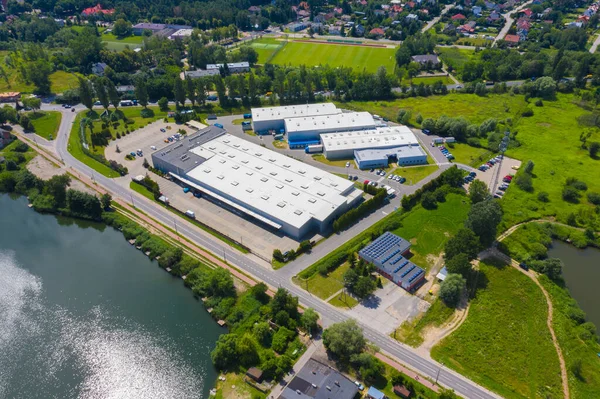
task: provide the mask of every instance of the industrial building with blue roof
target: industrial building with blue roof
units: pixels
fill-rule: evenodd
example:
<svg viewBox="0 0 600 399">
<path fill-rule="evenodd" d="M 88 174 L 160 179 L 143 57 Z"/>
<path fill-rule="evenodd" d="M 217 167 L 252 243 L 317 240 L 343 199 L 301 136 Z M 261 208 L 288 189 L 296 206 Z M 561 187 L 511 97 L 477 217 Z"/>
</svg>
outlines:
<svg viewBox="0 0 600 399">
<path fill-rule="evenodd" d="M 408 291 L 414 289 L 425 277 L 425 271 L 420 267 L 416 265 L 406 258 L 410 250 L 411 244 L 406 240 L 390 232 L 386 232 L 364 248 L 359 251 L 359 256 L 369 263 L 373 263 L 377 269 L 379 273 L 403 288 Z"/>
</svg>

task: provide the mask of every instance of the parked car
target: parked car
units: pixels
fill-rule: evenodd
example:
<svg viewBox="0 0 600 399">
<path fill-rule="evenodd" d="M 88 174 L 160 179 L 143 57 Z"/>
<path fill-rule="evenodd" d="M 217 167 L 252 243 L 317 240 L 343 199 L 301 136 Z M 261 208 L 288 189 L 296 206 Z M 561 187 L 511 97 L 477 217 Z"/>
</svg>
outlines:
<svg viewBox="0 0 600 399">
<path fill-rule="evenodd" d="M 166 129 L 162 128 L 159 130 L 164 133 L 165 131 L 166 133 Z"/>
<path fill-rule="evenodd" d="M 371 167 L 370 172 L 374 172 L 374 168 L 372 168 Z"/>
<path fill-rule="evenodd" d="M 406 180 L 404 177 L 400 177 L 399 180 L 400 183 L 402 184 L 407 181 Z"/>
<path fill-rule="evenodd" d="M 354 176 L 353 179 L 355 182 L 358 178 L 358 176 Z"/>
<path fill-rule="evenodd" d="M 222 124 L 218 123 L 214 123 L 214 127 L 215 126 L 222 129 L 224 128 Z"/>
<path fill-rule="evenodd" d="M 530 270 L 529 269 L 528 265 L 526 263 L 522 262 L 519 265 L 519 267 L 526 271 Z"/>
<path fill-rule="evenodd" d="M 497 193 L 496 194 L 500 196 L 501 198 L 504 194 L 504 192 L 499 190 L 495 192 Z"/>
<path fill-rule="evenodd" d="M 431 133 L 429 129 L 422 129 L 422 133 L 427 134 L 425 135 L 429 135 Z"/>
<path fill-rule="evenodd" d="M 194 197 L 199 198 L 201 197 L 201 193 L 198 191 L 196 191 L 193 193 Z"/>
<path fill-rule="evenodd" d="M 151 150 L 156 150 L 156 146 L 150 146 Z"/>
<path fill-rule="evenodd" d="M 169 143 L 169 140 L 167 139 L 162 140 L 166 143 Z"/>
<path fill-rule="evenodd" d="M 133 156 L 134 158 L 136 155 L 136 153 L 132 151 L 132 153 L 131 151 L 129 155 Z"/>
<path fill-rule="evenodd" d="M 345 164 L 346 167 L 350 167 L 350 162 L 346 162 L 346 166 Z"/>
<path fill-rule="evenodd" d="M 183 190 L 184 193 L 188 193 L 190 191 L 189 187 L 184 187 Z"/>
</svg>

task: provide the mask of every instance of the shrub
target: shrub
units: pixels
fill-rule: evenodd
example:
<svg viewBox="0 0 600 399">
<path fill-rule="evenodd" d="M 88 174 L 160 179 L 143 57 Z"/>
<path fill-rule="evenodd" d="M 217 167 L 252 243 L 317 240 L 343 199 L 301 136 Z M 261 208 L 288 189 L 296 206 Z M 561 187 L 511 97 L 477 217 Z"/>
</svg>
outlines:
<svg viewBox="0 0 600 399">
<path fill-rule="evenodd" d="M 537 101 L 536 99 L 535 106 L 540 107 L 544 106 L 543 105 L 543 101 L 540 99 L 538 99 Z"/>
<path fill-rule="evenodd" d="M 516 184 L 521 190 L 529 192 L 533 191 L 533 187 L 531 175 L 527 173 L 524 173 L 517 176 L 516 180 Z"/>
<path fill-rule="evenodd" d="M 600 195 L 599 193 L 591 192 L 587 194 L 587 198 L 589 202 L 595 205 L 600 205 Z"/>
<path fill-rule="evenodd" d="M 532 109 L 528 108 L 522 112 L 522 116 L 525 117 L 530 117 L 534 115 L 534 113 Z"/>
<path fill-rule="evenodd" d="M 549 195 L 547 192 L 543 191 L 542 191 L 540 192 L 539 192 L 537 197 L 539 201 L 544 202 L 549 202 Z"/>
<path fill-rule="evenodd" d="M 580 194 L 576 189 L 570 186 L 565 186 L 562 192 L 562 197 L 565 201 L 573 203 L 577 203 L 579 202 Z"/>
</svg>

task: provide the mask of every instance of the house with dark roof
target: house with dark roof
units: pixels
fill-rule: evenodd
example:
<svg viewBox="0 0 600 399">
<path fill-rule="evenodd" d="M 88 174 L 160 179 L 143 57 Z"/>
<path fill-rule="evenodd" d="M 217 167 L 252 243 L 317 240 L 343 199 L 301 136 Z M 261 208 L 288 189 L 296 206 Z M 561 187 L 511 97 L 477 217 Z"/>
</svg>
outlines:
<svg viewBox="0 0 600 399">
<path fill-rule="evenodd" d="M 334 369 L 311 358 L 299 372 L 294 377 L 285 388 L 278 399 L 327 399 L 331 398 L 342 399 L 353 399 L 358 391 L 358 387 L 350 380 Z"/>
<path fill-rule="evenodd" d="M 411 391 L 407 389 L 404 385 L 395 385 L 393 388 L 394 393 L 399 396 L 406 399 L 410 397 L 411 393 Z"/>
<path fill-rule="evenodd" d="M 262 380 L 263 375 L 263 371 L 258 368 L 254 367 L 252 367 L 247 370 L 246 375 L 247 376 L 255 381 L 260 383 Z"/>
<path fill-rule="evenodd" d="M 10 132 L 3 129 L 0 129 L 0 149 L 4 148 L 7 145 L 13 140 L 13 136 L 10 133 Z"/>
<path fill-rule="evenodd" d="M 420 284 L 425 279 L 425 274 L 424 270 L 406 258 L 410 255 L 411 243 L 404 239 L 390 232 L 386 232 L 379 237 L 364 248 L 359 251 L 359 256 L 367 262 L 373 264 L 379 273 L 404 289 L 410 291 Z"/>
<path fill-rule="evenodd" d="M 433 54 L 427 54 L 425 55 L 416 55 L 411 57 L 412 61 L 415 62 L 419 63 L 422 67 L 427 67 L 435 69 L 442 65 L 437 55 Z"/>
<path fill-rule="evenodd" d="M 107 66 L 107 64 L 105 63 L 99 62 L 101 63 L 96 63 L 92 65 L 91 70 L 94 75 L 102 77 L 103 75 L 104 77 L 104 72 Z"/>
</svg>

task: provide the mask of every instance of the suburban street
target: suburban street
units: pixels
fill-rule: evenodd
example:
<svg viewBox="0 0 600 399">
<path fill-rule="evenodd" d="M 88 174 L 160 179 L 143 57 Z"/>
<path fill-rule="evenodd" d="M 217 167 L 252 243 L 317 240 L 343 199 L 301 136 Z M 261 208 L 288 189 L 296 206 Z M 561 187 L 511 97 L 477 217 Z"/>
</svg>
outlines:
<svg viewBox="0 0 600 399">
<path fill-rule="evenodd" d="M 530 5 L 534 0 L 529 0 L 518 7 L 513 10 L 506 13 L 502 14 L 506 21 L 505 24 L 494 40 L 494 45 L 498 40 L 502 40 L 508 32 L 514 21 L 513 16 L 523 9 Z"/>
<path fill-rule="evenodd" d="M 315 248 L 312 253 L 303 256 L 279 270 L 275 271 L 247 255 L 241 253 L 181 218 L 177 220 L 178 232 L 200 246 L 257 279 L 266 283 L 274 288 L 283 287 L 299 298 L 300 303 L 307 307 L 311 307 L 320 313 L 324 326 L 347 320 L 349 316 L 292 283 L 291 277 L 372 225 L 399 207 L 399 199 L 395 198 L 392 202 L 342 233 L 331 237 Z M 75 175 L 80 174 L 90 177 L 99 185 L 105 188 L 114 195 L 130 203 L 135 196 L 135 207 L 150 217 L 171 228 L 174 224 L 173 214 L 149 200 L 123 187 L 114 181 L 99 174 L 73 157 L 68 151 L 68 137 L 77 113 L 62 109 L 58 106 L 44 104 L 43 110 L 60 110 L 63 116 L 56 140 L 52 142 L 38 140 L 39 144 L 54 150 L 63 161 L 66 167 L 70 167 Z M 464 398 L 500 398 L 495 394 L 490 392 L 457 373 L 446 368 L 434 361 L 416 353 L 413 349 L 396 341 L 358 320 L 361 325 L 366 338 L 381 348 L 381 350 L 398 359 L 400 362 L 432 380 L 437 378 L 439 383 L 453 389 Z M 411 193 L 451 165 L 443 163 L 438 171 L 416 185 L 409 187 Z M 84 108 L 79 104 L 76 111 L 80 111 Z"/>
</svg>

